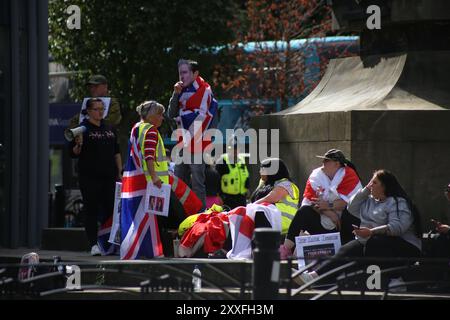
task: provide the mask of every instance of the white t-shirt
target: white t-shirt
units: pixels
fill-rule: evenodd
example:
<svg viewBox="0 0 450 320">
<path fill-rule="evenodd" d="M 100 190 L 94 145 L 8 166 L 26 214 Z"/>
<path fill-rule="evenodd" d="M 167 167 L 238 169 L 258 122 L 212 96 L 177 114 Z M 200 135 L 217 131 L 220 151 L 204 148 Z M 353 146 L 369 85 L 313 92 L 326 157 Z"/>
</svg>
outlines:
<svg viewBox="0 0 450 320">
<path fill-rule="evenodd" d="M 291 198 L 294 198 L 294 191 L 292 187 L 292 183 L 288 180 L 282 180 L 284 181 L 279 181 L 275 182 L 274 187 L 281 187 L 286 190 Z"/>
</svg>

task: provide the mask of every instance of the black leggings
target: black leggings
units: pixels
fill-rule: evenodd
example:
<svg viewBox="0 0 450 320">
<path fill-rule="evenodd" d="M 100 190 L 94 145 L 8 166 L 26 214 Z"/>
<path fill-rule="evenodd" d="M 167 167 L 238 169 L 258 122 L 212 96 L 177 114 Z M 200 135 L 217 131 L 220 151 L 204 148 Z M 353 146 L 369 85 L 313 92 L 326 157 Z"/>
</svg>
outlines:
<svg viewBox="0 0 450 320">
<path fill-rule="evenodd" d="M 255 222 L 254 220 L 255 225 L 255 229 L 260 228 L 272 228 L 272 226 L 269 221 L 266 217 L 263 211 L 259 212 L 256 212 L 255 215 Z M 252 249 L 256 248 L 255 247 L 255 243 L 253 238 L 252 240 Z M 232 236 L 228 237 L 231 238 L 231 237 Z"/>
<path fill-rule="evenodd" d="M 97 244 L 98 223 L 102 224 L 113 214 L 115 190 L 115 177 L 101 177 L 81 176 L 80 174 L 79 181 L 80 190 L 82 194 L 85 217 L 85 228 L 88 239 L 91 246 Z"/>
<path fill-rule="evenodd" d="M 421 251 L 415 246 L 400 237 L 381 235 L 376 235 L 369 238 L 364 246 L 357 240 L 353 240 L 342 246 L 336 255 L 319 266 L 315 271 L 319 274 L 323 274 L 329 271 L 347 263 L 349 261 L 341 261 L 340 258 L 363 257 L 386 258 L 413 258 L 421 256 Z M 403 265 L 406 263 L 392 262 L 373 262 L 382 269 L 385 269 Z M 367 262 L 368 265 L 373 263 Z"/>
<path fill-rule="evenodd" d="M 339 232 L 337 229 L 328 230 L 323 227 L 321 223 L 320 214 L 314 210 L 312 206 L 302 206 L 297 212 L 293 220 L 290 225 L 287 236 L 286 238 L 295 243 L 295 239 L 299 234 L 301 230 L 306 231 L 312 235 L 317 234 L 321 234 Z M 344 244 L 354 239 L 352 224 L 359 226 L 361 220 L 351 215 L 345 208 L 341 217 L 341 228 L 340 232 L 341 238 L 341 243 Z"/>
<path fill-rule="evenodd" d="M 177 229 L 181 222 L 186 218 L 183 206 L 173 191 L 171 191 L 168 217 L 157 215 L 158 226 L 163 247 L 163 252 L 166 257 L 173 256 L 173 239 L 171 235 L 168 231 L 171 229 Z"/>
</svg>

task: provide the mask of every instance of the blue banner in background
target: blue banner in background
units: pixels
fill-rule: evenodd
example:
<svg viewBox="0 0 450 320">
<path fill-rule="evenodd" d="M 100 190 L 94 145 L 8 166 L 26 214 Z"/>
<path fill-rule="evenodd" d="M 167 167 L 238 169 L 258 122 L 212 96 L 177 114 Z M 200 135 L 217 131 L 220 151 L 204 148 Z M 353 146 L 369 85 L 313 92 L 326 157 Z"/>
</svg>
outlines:
<svg viewBox="0 0 450 320">
<path fill-rule="evenodd" d="M 64 137 L 64 130 L 68 127 L 70 119 L 76 114 L 80 112 L 81 108 L 81 103 L 55 103 L 49 105 L 49 142 L 51 146 L 60 145 L 64 145 L 67 143 Z"/>
</svg>

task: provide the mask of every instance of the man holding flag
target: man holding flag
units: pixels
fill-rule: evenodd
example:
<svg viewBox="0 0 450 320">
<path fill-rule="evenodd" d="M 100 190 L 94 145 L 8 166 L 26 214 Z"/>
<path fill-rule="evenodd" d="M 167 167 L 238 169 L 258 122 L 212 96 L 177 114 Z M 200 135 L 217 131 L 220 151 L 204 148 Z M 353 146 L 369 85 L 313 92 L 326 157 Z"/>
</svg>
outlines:
<svg viewBox="0 0 450 320">
<path fill-rule="evenodd" d="M 215 116 L 218 106 L 217 102 L 214 98 L 210 85 L 204 79 L 199 76 L 199 68 L 197 62 L 189 60 L 180 59 L 178 63 L 179 80 L 174 86 L 174 91 L 169 103 L 169 107 L 168 114 L 170 118 L 176 118 L 179 128 L 184 129 L 186 133 L 179 137 L 179 143 L 184 142 L 183 153 L 187 152 L 191 161 L 176 165 L 175 170 L 175 175 L 185 181 L 190 181 L 190 175 L 192 188 L 202 202 L 204 207 L 206 198 L 205 181 L 205 165 L 202 154 L 204 150 L 212 141 L 203 141 L 204 134 L 206 130 L 213 127 Z M 183 154 L 183 159 L 186 159 L 185 154 Z M 197 157 L 200 152 L 201 157 Z"/>
</svg>

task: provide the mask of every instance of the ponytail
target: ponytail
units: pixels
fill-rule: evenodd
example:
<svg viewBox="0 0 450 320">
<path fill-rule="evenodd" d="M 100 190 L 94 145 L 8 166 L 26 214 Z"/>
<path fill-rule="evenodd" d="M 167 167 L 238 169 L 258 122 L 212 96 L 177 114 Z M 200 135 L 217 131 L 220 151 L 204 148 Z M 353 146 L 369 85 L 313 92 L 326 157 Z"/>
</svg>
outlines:
<svg viewBox="0 0 450 320">
<path fill-rule="evenodd" d="M 354 170 L 358 177 L 361 182 L 361 178 L 358 172 L 356 167 L 352 162 L 345 158 L 342 164 L 349 167 Z"/>
<path fill-rule="evenodd" d="M 396 200 L 397 214 L 399 210 L 398 207 L 398 198 L 402 198 L 405 199 L 413 217 L 414 221 L 415 232 L 418 237 L 421 238 L 423 232 L 420 213 L 418 209 L 406 192 L 400 184 L 397 179 L 392 173 L 387 170 L 382 169 L 376 171 L 374 173 L 381 182 L 385 189 L 385 193 L 387 197 L 392 197 Z"/>
</svg>

